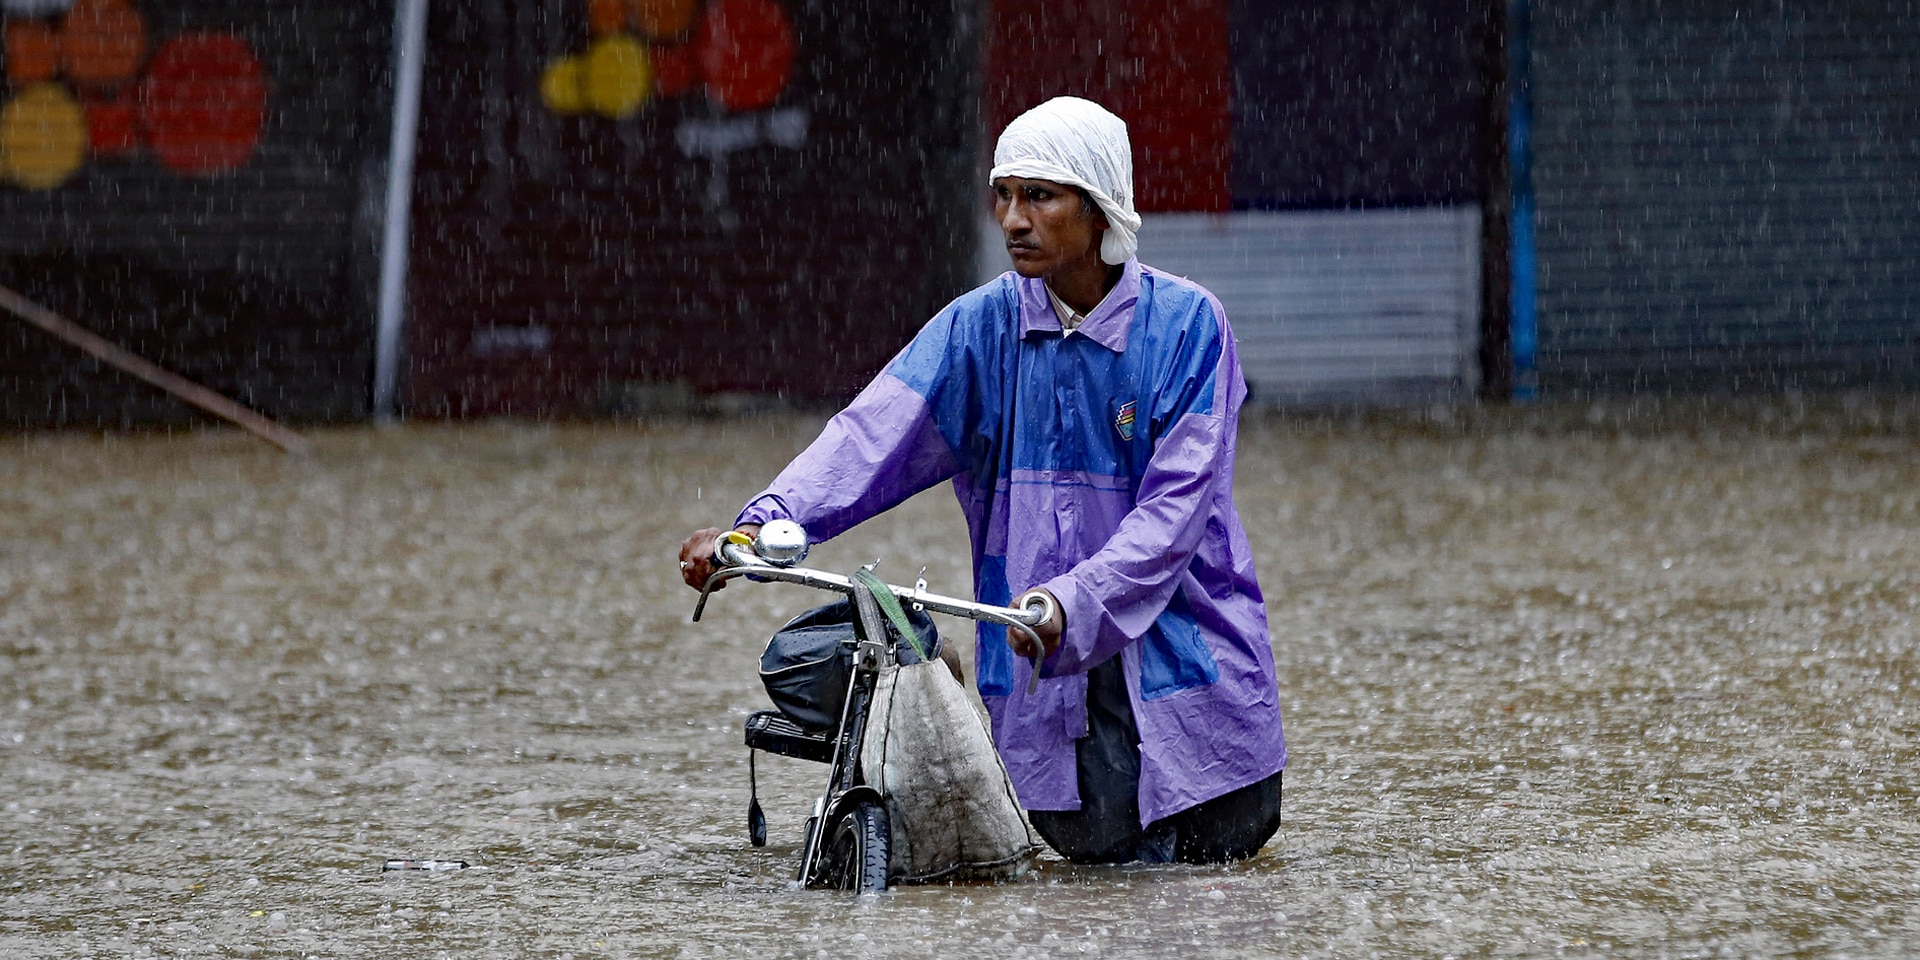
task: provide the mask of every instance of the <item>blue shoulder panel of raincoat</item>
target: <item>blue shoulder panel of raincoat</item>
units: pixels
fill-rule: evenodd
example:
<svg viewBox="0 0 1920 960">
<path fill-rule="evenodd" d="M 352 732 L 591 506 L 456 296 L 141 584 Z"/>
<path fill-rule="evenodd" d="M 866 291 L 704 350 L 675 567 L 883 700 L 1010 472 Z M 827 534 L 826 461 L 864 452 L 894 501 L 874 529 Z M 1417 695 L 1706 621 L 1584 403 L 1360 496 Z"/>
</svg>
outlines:
<svg viewBox="0 0 1920 960">
<path fill-rule="evenodd" d="M 1153 392 L 1156 403 L 1135 408 L 1141 426 L 1129 443 L 1117 430 L 1089 429 L 1071 438 L 1078 442 L 1050 451 L 1028 443 L 1010 451 L 1012 469 L 1112 471 L 1114 464 L 1131 465 L 1136 482 L 1154 441 L 1182 414 L 1212 414 L 1219 399 L 1220 326 L 1205 295 L 1195 286 L 1162 282 L 1152 271 L 1143 271 L 1124 350 L 1094 363 L 1076 383 L 1047 383 L 1021 378 L 1022 346 L 1045 357 L 1070 342 L 1056 332 L 1022 337 L 1017 279 L 1010 273 L 957 299 L 931 321 L 885 371 L 928 401 L 938 429 L 963 469 L 977 475 L 993 445 L 980 441 L 1000 436 L 1002 424 L 988 422 L 1007 410 L 1003 390 L 1017 384 L 1063 397 L 1076 388 L 1087 398 L 1107 401 L 1116 419 L 1127 400 L 1138 401 L 1142 385 Z M 1158 371 L 1158 383 L 1139 383 L 1142 371 Z M 1090 417 L 1090 427 L 1103 421 Z"/>
</svg>

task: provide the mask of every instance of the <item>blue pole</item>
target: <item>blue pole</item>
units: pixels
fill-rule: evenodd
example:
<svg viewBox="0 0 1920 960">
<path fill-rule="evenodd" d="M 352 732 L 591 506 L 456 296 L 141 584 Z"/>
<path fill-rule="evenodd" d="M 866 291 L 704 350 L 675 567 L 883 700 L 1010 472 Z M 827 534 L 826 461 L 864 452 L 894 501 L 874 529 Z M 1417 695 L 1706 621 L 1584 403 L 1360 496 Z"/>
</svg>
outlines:
<svg viewBox="0 0 1920 960">
<path fill-rule="evenodd" d="M 1538 396 L 1536 295 L 1537 283 L 1534 224 L 1534 193 L 1531 172 L 1530 142 L 1532 114 L 1531 91 L 1530 0 L 1509 0 L 1508 72 L 1510 97 L 1509 102 L 1508 139 L 1511 200 L 1510 209 L 1510 345 L 1513 375 L 1513 398 L 1518 401 L 1532 400 Z"/>
</svg>

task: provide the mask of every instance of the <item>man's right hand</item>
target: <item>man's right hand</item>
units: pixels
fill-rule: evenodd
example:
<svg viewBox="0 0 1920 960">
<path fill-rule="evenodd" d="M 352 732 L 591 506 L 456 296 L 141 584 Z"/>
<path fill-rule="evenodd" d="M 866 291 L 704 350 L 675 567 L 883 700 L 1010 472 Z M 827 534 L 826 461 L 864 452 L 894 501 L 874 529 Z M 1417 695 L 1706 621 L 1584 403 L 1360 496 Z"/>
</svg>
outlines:
<svg viewBox="0 0 1920 960">
<path fill-rule="evenodd" d="M 679 554 L 679 568 L 683 580 L 688 586 L 697 590 L 703 588 L 707 580 L 718 567 L 714 559 L 719 538 L 729 531 L 716 528 L 704 528 L 693 533 L 683 541 Z M 751 537 L 757 535 L 760 526 L 756 524 L 743 524 L 737 530 Z M 715 590 L 725 587 L 723 582 L 715 585 Z"/>
</svg>

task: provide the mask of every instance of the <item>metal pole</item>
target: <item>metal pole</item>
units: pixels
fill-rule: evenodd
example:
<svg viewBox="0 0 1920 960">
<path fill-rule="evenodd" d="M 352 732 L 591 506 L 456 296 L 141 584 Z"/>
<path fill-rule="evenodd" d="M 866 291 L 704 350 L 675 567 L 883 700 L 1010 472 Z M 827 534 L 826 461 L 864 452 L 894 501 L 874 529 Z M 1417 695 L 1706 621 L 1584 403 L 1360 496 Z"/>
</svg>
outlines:
<svg viewBox="0 0 1920 960">
<path fill-rule="evenodd" d="M 410 204 L 423 71 L 427 0 L 396 0 L 394 64 L 395 91 L 380 274 L 373 395 L 373 411 L 376 422 L 390 422 L 396 418 L 399 372 L 406 307 L 405 297 L 410 229 Z"/>
</svg>

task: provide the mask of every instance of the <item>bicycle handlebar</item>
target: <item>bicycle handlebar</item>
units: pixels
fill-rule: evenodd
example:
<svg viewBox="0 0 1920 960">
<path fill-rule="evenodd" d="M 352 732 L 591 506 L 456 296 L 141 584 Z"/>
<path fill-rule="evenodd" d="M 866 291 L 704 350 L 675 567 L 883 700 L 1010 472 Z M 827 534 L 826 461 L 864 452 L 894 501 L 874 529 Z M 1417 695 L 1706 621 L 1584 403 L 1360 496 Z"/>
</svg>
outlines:
<svg viewBox="0 0 1920 960">
<path fill-rule="evenodd" d="M 692 619 L 697 622 L 701 619 L 707 599 L 718 584 L 742 576 L 791 583 L 851 595 L 854 591 L 853 581 L 847 576 L 795 566 L 777 566 L 761 560 L 748 545 L 729 542 L 723 539 L 716 549 L 716 558 L 724 565 L 710 576 L 704 585 Z M 885 585 L 902 601 L 928 610 L 975 620 L 998 623 L 1029 633 L 1053 613 L 1044 600 L 1036 600 L 1021 608 L 1005 607 L 931 593 L 917 587 Z"/>
</svg>

